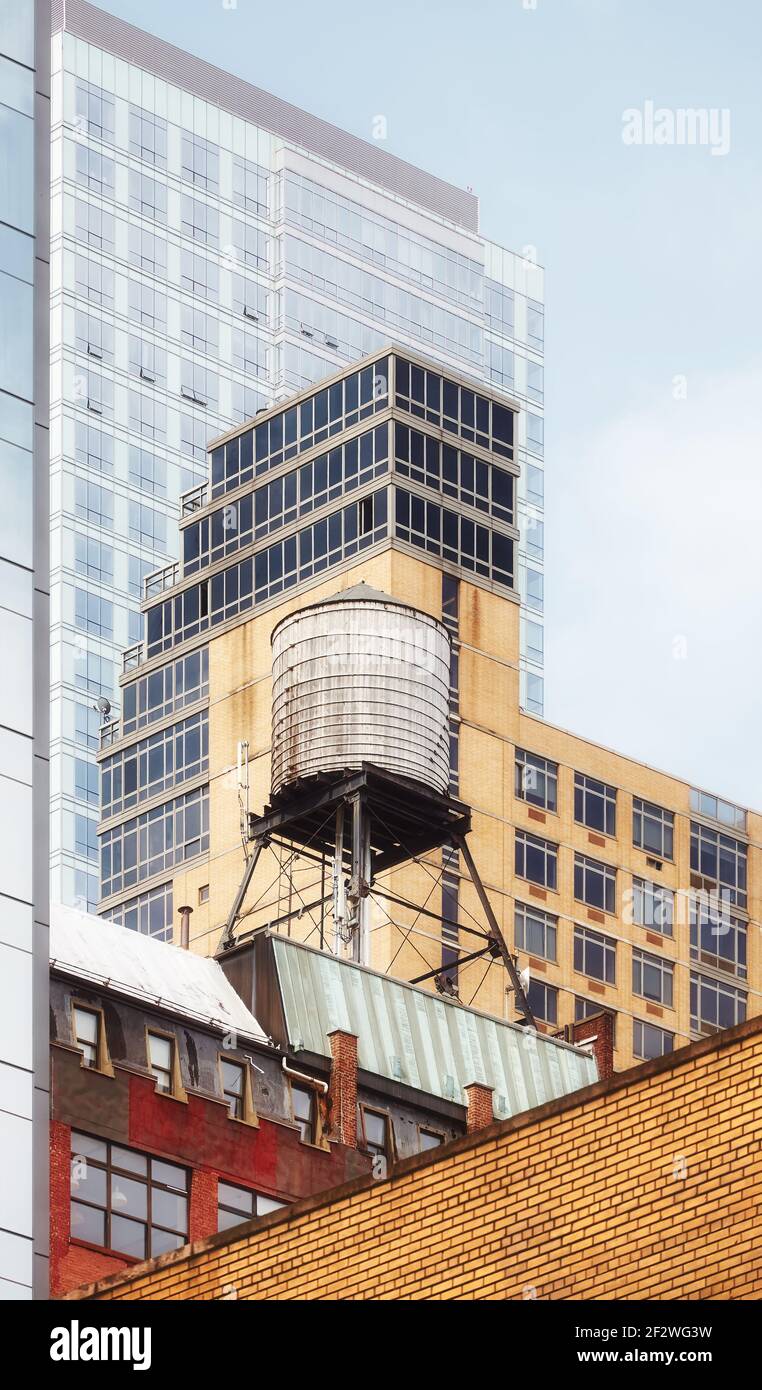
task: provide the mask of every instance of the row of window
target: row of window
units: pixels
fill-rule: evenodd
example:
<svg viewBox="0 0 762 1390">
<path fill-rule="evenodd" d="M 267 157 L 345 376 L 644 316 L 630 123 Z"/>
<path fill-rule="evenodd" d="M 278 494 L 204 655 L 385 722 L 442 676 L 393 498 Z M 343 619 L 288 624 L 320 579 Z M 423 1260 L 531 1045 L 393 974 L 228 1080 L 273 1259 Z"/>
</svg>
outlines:
<svg viewBox="0 0 762 1390">
<path fill-rule="evenodd" d="M 156 874 L 162 873 L 206 851 L 209 843 L 209 807 L 208 788 L 204 787 L 188 793 L 131 819 L 100 835 L 101 870 L 101 893 L 104 898 L 123 891 Z"/>
<path fill-rule="evenodd" d="M 147 653 L 149 657 L 249 609 L 253 606 L 357 554 L 387 536 L 387 491 L 384 489 L 345 508 L 212 577 L 149 609 L 147 613 Z"/>
<path fill-rule="evenodd" d="M 481 264 L 424 236 L 414 234 L 401 225 L 303 176 L 287 171 L 282 178 L 285 223 L 306 231 L 311 235 L 346 250 L 426 289 L 439 294 L 478 313 L 482 312 L 484 273 Z"/>
<path fill-rule="evenodd" d="M 558 804 L 558 763 L 517 747 L 515 758 L 515 794 L 517 798 L 548 811 L 556 813 Z M 617 788 L 588 775 L 574 772 L 574 818 L 578 823 L 608 836 L 616 836 L 616 818 Z M 672 860 L 674 841 L 674 813 L 640 798 L 633 798 L 633 844 L 662 859 Z"/>
<path fill-rule="evenodd" d="M 504 470 L 399 422 L 395 422 L 395 472 L 459 502 L 484 512 L 508 524 L 514 523 L 514 477 Z"/>
<path fill-rule="evenodd" d="M 208 771 L 208 712 L 202 711 L 103 760 L 101 764 L 101 813 L 104 818 L 123 812 L 150 798 Z"/>
<path fill-rule="evenodd" d="M 75 120 L 78 136 L 90 135 L 107 144 L 115 144 L 115 99 L 113 95 L 81 79 L 76 83 Z M 155 168 L 167 169 L 167 120 L 130 103 L 128 115 L 128 153 Z M 219 146 L 190 132 L 181 132 L 181 179 L 219 197 Z M 233 175 L 232 199 L 235 204 L 258 216 L 267 217 L 269 208 L 268 171 L 260 165 L 237 155 L 232 155 Z M 77 147 L 90 154 L 99 153 L 80 142 Z"/>
<path fill-rule="evenodd" d="M 475 522 L 468 517 L 425 500 L 400 488 L 395 488 L 395 536 L 405 542 L 509 589 L 514 588 L 514 542 L 509 538 Z"/>
<path fill-rule="evenodd" d="M 185 528 L 183 532 L 183 574 L 189 575 L 251 543 L 264 537 L 384 474 L 388 466 L 388 429 L 380 426 L 342 444 L 285 475 L 277 478 Z"/>
<path fill-rule="evenodd" d="M 288 233 L 283 239 L 284 267 L 286 275 L 317 291 L 323 297 L 371 315 L 390 329 L 392 338 L 399 329 L 416 341 L 452 353 L 462 360 L 469 360 L 481 368 L 484 358 L 483 327 L 411 291 L 391 283 L 361 266 L 357 266 Z"/>
<path fill-rule="evenodd" d="M 237 487 L 295 457 L 298 453 L 319 445 L 388 405 L 388 360 L 380 360 L 315 393 L 306 399 L 227 441 L 211 451 L 211 494 L 212 498 Z"/>
<path fill-rule="evenodd" d="M 395 357 L 395 404 L 412 414 L 469 442 L 477 444 L 489 451 L 507 458 L 513 458 L 514 434 L 514 411 L 446 378 L 440 374 Z"/>
<path fill-rule="evenodd" d="M 690 983 L 690 1028 L 694 1033 L 709 1034 L 745 1021 L 747 998 L 745 992 L 723 982 L 691 972 Z M 633 1053 L 636 1058 L 646 1060 L 661 1056 L 673 1049 L 676 1034 L 647 1021 L 634 1018 L 633 1023 Z M 530 982 L 528 994 L 529 1003 L 536 1020 L 557 1027 L 559 988 L 536 979 Z M 601 1010 L 601 1003 L 575 996 L 575 1022 Z M 648 976 L 641 973 L 640 979 L 645 979 L 648 986 L 659 983 L 655 976 Z"/>
<path fill-rule="evenodd" d="M 690 862 L 692 871 L 720 887 L 730 903 L 745 908 L 747 897 L 747 846 L 726 834 L 692 821 L 691 832 Z M 608 836 L 616 836 L 617 788 L 581 773 L 574 772 L 574 818 L 578 823 Z M 515 761 L 515 794 L 518 799 L 554 813 L 558 804 L 558 764 L 523 749 L 517 749 Z M 632 839 L 635 846 L 660 859 L 674 860 L 674 812 L 637 797 L 633 799 Z"/>
<path fill-rule="evenodd" d="M 108 920 L 124 927 L 171 943 L 173 939 L 173 885 L 169 882 L 125 901 L 108 910 Z"/>
<path fill-rule="evenodd" d="M 557 890 L 559 845 L 518 829 L 515 834 L 514 870 L 517 876 L 551 891 Z M 617 869 L 576 851 L 574 858 L 574 898 L 592 908 L 611 914 L 616 912 L 616 893 Z M 671 934 L 674 917 L 674 893 L 634 876 L 631 905 L 634 922 Z M 734 899 L 696 894 L 691 889 L 687 894 L 692 922 L 707 920 L 706 934 L 701 927 L 702 941 L 707 934 L 722 936 L 736 920 L 728 915 L 727 906 Z"/>
<path fill-rule="evenodd" d="M 208 648 L 204 647 L 178 659 L 124 687 L 122 691 L 122 710 L 120 733 L 125 736 L 151 723 L 165 718 L 206 697 L 209 689 L 209 661 Z"/>
<path fill-rule="evenodd" d="M 719 916 L 703 905 L 691 908 L 690 933 L 690 952 L 692 960 L 745 978 L 747 971 L 747 924 L 739 919 Z M 515 934 L 517 948 L 553 963 L 557 962 L 558 917 L 533 906 L 517 902 L 515 913 Z M 616 983 L 616 941 L 593 929 L 577 924 L 574 928 L 574 968 L 589 977 L 612 985 Z M 637 958 L 653 963 L 671 973 L 674 964 L 633 947 L 633 962 Z M 656 925 L 642 915 L 635 915 L 636 924 L 648 928 Z M 657 929 L 667 936 L 672 936 L 671 918 L 669 923 L 662 923 Z M 645 989 L 637 988 L 633 978 L 633 989 L 648 998 L 657 998 Z M 647 903 L 646 895 L 641 891 L 639 913 Z M 671 1005 L 671 985 L 668 997 L 657 1000 Z M 641 883 L 641 890 L 648 886 Z"/>
</svg>

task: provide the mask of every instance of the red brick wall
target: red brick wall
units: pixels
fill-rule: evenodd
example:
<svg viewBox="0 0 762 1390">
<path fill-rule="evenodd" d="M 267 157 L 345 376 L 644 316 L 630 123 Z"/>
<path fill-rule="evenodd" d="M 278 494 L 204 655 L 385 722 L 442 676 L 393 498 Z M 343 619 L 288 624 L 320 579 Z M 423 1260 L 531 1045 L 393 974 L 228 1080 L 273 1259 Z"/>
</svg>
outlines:
<svg viewBox="0 0 762 1390">
<path fill-rule="evenodd" d="M 572 1024 L 574 1043 L 582 1043 L 589 1039 L 595 1039 L 592 1044 L 592 1049 L 596 1059 L 600 1080 L 609 1080 L 613 1074 L 614 1036 L 614 1020 L 611 1013 L 602 1011 Z"/>
<path fill-rule="evenodd" d="M 370 1159 L 347 1144 L 332 1142 L 328 1151 L 303 1144 L 296 1128 L 262 1117 L 257 1128 L 230 1119 L 225 1105 L 191 1094 L 185 1104 L 157 1093 L 152 1079 L 116 1069 L 112 1079 L 71 1066 L 65 1053 L 60 1067 L 57 1049 L 53 1046 L 54 1117 L 51 1123 L 51 1294 L 55 1296 L 129 1266 L 135 1261 L 71 1241 L 69 1216 L 71 1129 L 77 1128 L 191 1168 L 189 1238 L 196 1241 L 217 1233 L 217 1180 L 252 1188 L 282 1199 L 295 1199 L 325 1190 L 369 1171 Z M 85 1090 L 102 1098 L 104 1086 L 113 1090 L 114 1102 L 106 1112 L 84 1104 Z M 104 1116 L 102 1129 L 91 1116 L 100 1113 Z M 351 1113 L 356 1126 L 356 1106 Z"/>
</svg>

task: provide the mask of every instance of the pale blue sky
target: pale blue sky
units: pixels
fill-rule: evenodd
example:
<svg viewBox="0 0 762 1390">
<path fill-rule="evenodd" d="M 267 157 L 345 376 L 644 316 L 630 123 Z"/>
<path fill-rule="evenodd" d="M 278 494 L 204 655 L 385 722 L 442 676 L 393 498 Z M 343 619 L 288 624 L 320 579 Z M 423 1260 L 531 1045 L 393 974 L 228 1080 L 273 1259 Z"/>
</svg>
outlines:
<svg viewBox="0 0 762 1390">
<path fill-rule="evenodd" d="M 762 594 L 760 575 L 762 384 L 760 241 L 762 108 L 759 96 L 762 7 L 750 0 L 535 0 L 433 0 L 362 5 L 345 0 L 274 5 L 238 0 L 235 9 L 213 0 L 110 0 L 103 7 L 367 139 L 376 114 L 387 116 L 388 150 L 480 195 L 482 232 L 509 247 L 535 246 L 547 272 L 547 718 L 744 803 L 762 808 L 762 745 L 758 736 Z M 659 107 L 729 108 L 730 152 L 717 158 L 706 147 L 626 147 L 622 140 L 622 112 L 651 100 Z M 687 378 L 687 399 L 673 399 L 673 378 Z"/>
</svg>

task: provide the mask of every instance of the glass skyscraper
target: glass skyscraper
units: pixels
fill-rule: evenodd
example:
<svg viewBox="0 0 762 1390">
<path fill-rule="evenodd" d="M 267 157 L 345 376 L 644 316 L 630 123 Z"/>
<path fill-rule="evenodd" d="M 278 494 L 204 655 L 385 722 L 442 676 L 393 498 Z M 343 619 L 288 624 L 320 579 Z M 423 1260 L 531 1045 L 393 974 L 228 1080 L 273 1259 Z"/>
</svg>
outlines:
<svg viewBox="0 0 762 1390">
<path fill-rule="evenodd" d="M 83 2 L 53 4 L 52 93 L 51 419 L 52 439 L 52 892 L 57 899 L 93 908 L 99 894 L 97 862 L 98 778 L 94 757 L 104 720 L 119 716 L 121 652 L 142 637 L 139 607 L 147 575 L 174 564 L 180 495 L 206 481 L 206 442 L 273 403 L 394 341 L 503 390 L 521 404 L 518 446 L 521 466 L 519 583 L 523 600 L 522 700 L 531 713 L 543 708 L 543 274 L 530 258 L 502 249 L 479 235 L 477 199 L 306 113 Z"/>
<path fill-rule="evenodd" d="M 31 0 L 0 0 L 0 577 L 0 637 L 5 665 L 0 691 L 0 1147 L 3 1157 L 3 1181 L 0 1187 L 0 1299 L 47 1297 L 48 1039 L 48 629 L 48 331 L 49 5 Z"/>
</svg>

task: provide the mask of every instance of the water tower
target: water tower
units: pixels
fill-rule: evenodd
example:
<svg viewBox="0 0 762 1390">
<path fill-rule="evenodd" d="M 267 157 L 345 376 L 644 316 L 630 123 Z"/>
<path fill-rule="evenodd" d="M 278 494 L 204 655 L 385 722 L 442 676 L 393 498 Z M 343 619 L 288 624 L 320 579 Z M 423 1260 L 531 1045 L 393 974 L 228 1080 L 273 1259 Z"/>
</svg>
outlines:
<svg viewBox="0 0 762 1390">
<path fill-rule="evenodd" d="M 471 824 L 470 807 L 448 795 L 450 640 L 445 627 L 435 618 L 362 583 L 285 617 L 273 630 L 271 802 L 262 816 L 248 816 L 247 837 L 250 845 L 245 872 L 226 925 L 221 949 L 232 945 L 246 894 L 262 850 L 275 844 L 296 846 L 300 857 L 330 864 L 333 932 L 328 948 L 367 964 L 367 902 L 374 884 L 383 872 L 445 846 L 460 851 L 488 921 L 483 946 L 462 959 L 472 960 L 488 954 L 504 960 L 520 1014 L 533 1021 L 517 972 L 466 842 Z"/>
</svg>

